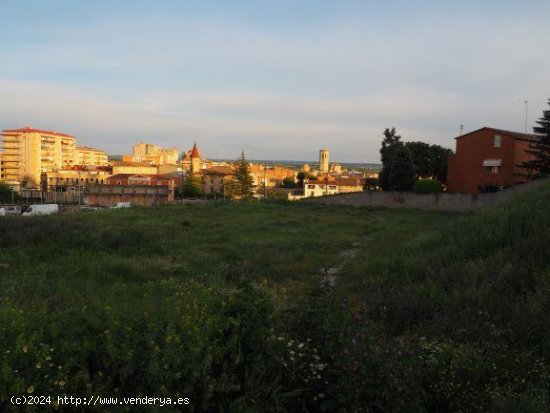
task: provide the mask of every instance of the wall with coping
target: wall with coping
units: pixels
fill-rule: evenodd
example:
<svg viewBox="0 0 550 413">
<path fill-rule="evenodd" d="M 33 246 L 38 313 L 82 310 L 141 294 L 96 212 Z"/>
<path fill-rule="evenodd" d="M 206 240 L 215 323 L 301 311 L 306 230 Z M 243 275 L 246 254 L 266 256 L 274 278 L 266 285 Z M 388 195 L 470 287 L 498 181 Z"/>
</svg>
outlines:
<svg viewBox="0 0 550 413">
<path fill-rule="evenodd" d="M 359 192 L 311 198 L 305 198 L 300 202 L 310 202 L 331 205 L 370 206 L 400 208 L 408 208 L 428 210 L 444 211 L 467 212 L 493 206 L 508 201 L 517 194 L 523 193 L 549 183 L 550 179 L 542 179 L 523 184 L 513 186 L 501 192 L 476 194 L 443 193 L 433 194 L 418 194 L 410 192 L 383 191 L 379 192 Z"/>
</svg>

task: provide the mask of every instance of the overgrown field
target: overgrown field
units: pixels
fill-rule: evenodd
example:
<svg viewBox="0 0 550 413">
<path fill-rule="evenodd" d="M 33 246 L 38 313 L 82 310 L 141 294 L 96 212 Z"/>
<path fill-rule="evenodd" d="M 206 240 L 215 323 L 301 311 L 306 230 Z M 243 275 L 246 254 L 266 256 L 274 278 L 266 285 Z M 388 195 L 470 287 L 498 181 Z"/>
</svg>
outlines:
<svg viewBox="0 0 550 413">
<path fill-rule="evenodd" d="M 0 220 L 0 411 L 25 411 L 9 404 L 9 397 L 16 394 L 37 395 L 190 397 L 188 406 L 126 407 L 128 411 L 158 411 L 261 412 L 268 411 L 419 412 L 536 412 L 549 410 L 549 368 L 550 254 L 550 187 L 546 187 L 505 207 L 473 215 L 276 203 L 215 203 L 41 217 L 5 217 Z M 359 251 L 339 273 L 335 289 L 321 285 L 319 269 L 336 266 L 344 259 L 340 253 L 353 247 Z M 108 407 L 64 408 L 60 411 L 114 411 Z M 27 406 L 27 411 L 45 411 L 44 406 Z"/>
</svg>

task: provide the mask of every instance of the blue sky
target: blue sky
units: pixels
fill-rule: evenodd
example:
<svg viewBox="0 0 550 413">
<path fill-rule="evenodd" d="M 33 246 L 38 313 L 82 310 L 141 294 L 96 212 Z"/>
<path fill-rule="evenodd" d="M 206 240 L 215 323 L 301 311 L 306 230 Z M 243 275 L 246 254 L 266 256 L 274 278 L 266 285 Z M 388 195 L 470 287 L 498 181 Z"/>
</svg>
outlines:
<svg viewBox="0 0 550 413">
<path fill-rule="evenodd" d="M 0 129 L 29 125 L 74 134 L 82 145 L 97 146 L 115 154 L 130 153 L 132 144 L 143 140 L 187 150 L 195 140 L 206 157 L 237 158 L 242 148 L 250 159 L 316 159 L 319 147 L 329 147 L 333 161 L 377 162 L 383 128 L 394 125 L 405 140 L 421 140 L 453 148 L 461 122 L 468 131 L 485 125 L 521 131 L 524 127 L 525 100 L 529 100 L 529 127 L 541 114 L 550 95 L 550 58 L 547 41 L 550 37 L 550 1 L 337 1 L 126 1 L 2 1 L 0 5 Z"/>
</svg>

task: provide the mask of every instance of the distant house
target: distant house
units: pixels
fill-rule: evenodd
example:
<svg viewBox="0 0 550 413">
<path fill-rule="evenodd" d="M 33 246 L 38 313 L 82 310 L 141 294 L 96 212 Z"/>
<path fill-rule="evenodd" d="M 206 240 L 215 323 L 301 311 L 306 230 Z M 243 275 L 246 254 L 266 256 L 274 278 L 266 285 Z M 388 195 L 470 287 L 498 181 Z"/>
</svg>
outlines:
<svg viewBox="0 0 550 413">
<path fill-rule="evenodd" d="M 120 202 L 130 202 L 136 205 L 150 205 L 166 203 L 174 200 L 174 191 L 176 178 L 170 176 L 158 175 L 134 174 L 119 174 L 108 177 L 106 181 L 106 185 L 92 185 L 87 188 L 85 200 L 87 205 L 99 206 L 110 205 Z"/>
<path fill-rule="evenodd" d="M 329 174 L 323 176 L 319 176 L 315 179 L 311 179 L 304 183 L 304 197 L 315 197 L 327 195 L 332 195 L 341 193 L 360 192 L 363 190 L 364 179 L 357 177 L 334 177 Z"/>
<path fill-rule="evenodd" d="M 215 166 L 203 170 L 203 189 L 206 194 L 224 194 L 226 185 L 229 181 L 233 180 L 234 176 L 234 171 L 232 167 L 228 166 Z"/>
<path fill-rule="evenodd" d="M 525 151 L 529 148 L 529 143 L 534 139 L 533 135 L 485 127 L 460 136 L 456 137 L 456 149 L 455 154 L 449 156 L 448 163 L 448 191 L 462 193 L 478 193 L 484 187 L 496 187 L 501 188 L 525 182 L 527 171 L 519 165 L 528 160 L 530 155 Z"/>
</svg>

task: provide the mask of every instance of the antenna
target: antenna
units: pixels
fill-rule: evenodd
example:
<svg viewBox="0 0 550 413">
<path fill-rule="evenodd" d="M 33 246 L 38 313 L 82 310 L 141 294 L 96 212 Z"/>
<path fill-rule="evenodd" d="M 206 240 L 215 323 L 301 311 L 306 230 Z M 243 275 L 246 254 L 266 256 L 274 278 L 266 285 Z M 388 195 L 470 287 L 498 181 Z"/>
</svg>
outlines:
<svg viewBox="0 0 550 413">
<path fill-rule="evenodd" d="M 464 128 L 464 124 L 460 124 L 460 136 L 464 135 L 463 134 Z"/>
<path fill-rule="evenodd" d="M 529 112 L 529 102 L 528 100 L 524 100 L 523 103 L 525 103 L 525 133 L 527 136 L 527 115 Z"/>
<path fill-rule="evenodd" d="M 527 134 L 527 130 L 528 116 L 528 100 L 522 100 L 524 101 L 519 100 L 517 101 L 525 104 L 525 116 L 524 129 L 524 133 Z"/>
</svg>

